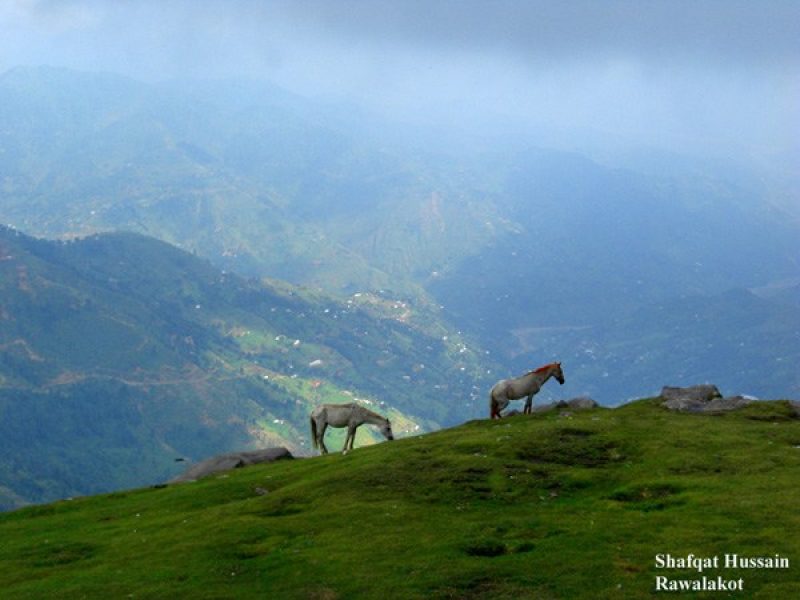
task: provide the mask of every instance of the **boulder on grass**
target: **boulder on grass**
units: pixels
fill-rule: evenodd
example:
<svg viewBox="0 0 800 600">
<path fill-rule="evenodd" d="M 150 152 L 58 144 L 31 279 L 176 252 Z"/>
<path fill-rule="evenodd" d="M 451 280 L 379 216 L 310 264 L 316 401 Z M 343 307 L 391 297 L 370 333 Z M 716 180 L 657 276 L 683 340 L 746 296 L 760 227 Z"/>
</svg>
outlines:
<svg viewBox="0 0 800 600">
<path fill-rule="evenodd" d="M 753 401 L 743 396 L 723 397 L 716 386 L 707 384 L 683 388 L 665 386 L 661 392 L 661 396 L 664 400 L 661 405 L 671 410 L 682 412 L 703 413 L 716 413 L 740 409 Z"/>
<path fill-rule="evenodd" d="M 586 396 L 582 396 L 568 400 L 567 404 L 571 409 L 576 410 L 585 410 L 592 409 L 598 407 L 598 403 L 590 397 Z"/>
<path fill-rule="evenodd" d="M 290 459 L 294 457 L 285 447 L 274 447 L 259 450 L 224 454 L 213 457 L 196 464 L 180 475 L 171 480 L 170 483 L 177 483 L 193 481 L 209 475 L 245 466 L 282 459 Z"/>
<path fill-rule="evenodd" d="M 533 407 L 532 411 L 537 413 L 546 412 L 556 409 L 589 410 L 598 407 L 598 403 L 587 395 L 566 400 L 559 400 L 559 401 Z"/>
</svg>

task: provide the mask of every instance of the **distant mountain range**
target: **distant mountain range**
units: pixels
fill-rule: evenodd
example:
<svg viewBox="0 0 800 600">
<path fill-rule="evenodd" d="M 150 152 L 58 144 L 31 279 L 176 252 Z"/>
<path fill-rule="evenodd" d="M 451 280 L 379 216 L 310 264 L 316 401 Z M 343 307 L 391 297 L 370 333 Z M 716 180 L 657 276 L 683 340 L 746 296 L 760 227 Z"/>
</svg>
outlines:
<svg viewBox="0 0 800 600">
<path fill-rule="evenodd" d="M 435 159 L 374 138 L 346 112 L 312 104 L 268 86 L 249 84 L 179 84 L 147 85 L 116 76 L 47 69 L 18 69 L 0 76 L 0 175 L 3 187 L 2 218 L 22 230 L 50 237 L 80 236 L 100 231 L 127 229 L 157 237 L 207 257 L 224 268 L 248 275 L 265 275 L 346 293 L 383 288 L 420 296 L 417 274 L 428 274 L 448 260 L 469 253 L 486 234 L 473 226 L 490 210 L 481 199 L 468 196 L 468 182 L 441 168 Z"/>
<path fill-rule="evenodd" d="M 452 301 L 440 280 L 451 281 L 461 299 L 468 288 L 471 305 L 489 307 L 480 294 L 481 285 L 507 293 L 518 288 L 504 308 L 517 321 L 553 320 L 546 307 L 559 305 L 558 318 L 570 325 L 669 294 L 720 292 L 735 287 L 753 287 L 800 274 L 800 223 L 769 203 L 769 186 L 744 170 L 664 157 L 650 158 L 659 168 L 633 170 L 601 165 L 580 155 L 531 148 L 535 140 L 509 142 L 507 146 L 438 142 L 427 132 L 410 133 L 399 126 L 340 107 L 312 102 L 267 85 L 230 82 L 145 84 L 117 76 L 44 68 L 17 68 L 0 76 L 0 174 L 3 194 L 0 217 L 25 232 L 50 237 L 67 237 L 123 228 L 154 236 L 206 257 L 222 267 L 245 275 L 268 276 L 345 293 L 385 288 L 414 297 Z M 536 279 L 538 295 L 524 289 L 525 282 Z M 535 317 L 529 303 L 540 298 Z"/>
<path fill-rule="evenodd" d="M 125 448 L 147 448 L 154 465 L 175 450 L 194 457 L 258 440 L 297 444 L 301 416 L 315 398 L 347 398 L 344 390 L 387 402 L 401 417 L 427 428 L 483 413 L 486 388 L 494 381 L 560 358 L 568 378 L 563 390 L 543 389 L 540 400 L 587 393 L 606 405 L 667 385 L 714 382 L 727 394 L 745 393 L 765 397 L 798 397 L 800 223 L 770 198 L 775 186 L 743 168 L 645 153 L 624 165 L 538 148 L 536 139 L 457 140 L 387 122 L 348 107 L 310 101 L 265 84 L 234 82 L 175 82 L 147 84 L 112 75 L 43 68 L 17 68 L 0 76 L 0 220 L 28 234 L 65 241 L 90 236 L 79 243 L 38 242 L 9 231 L 2 234 L 10 254 L 27 257 L 2 285 L 15 293 L 2 303 L 2 393 L 37 398 L 69 393 L 59 407 L 98 398 L 131 398 L 121 405 L 142 407 L 146 394 L 171 394 L 175 420 L 190 429 L 175 443 L 141 425 Z M 25 490 L 24 498 L 44 498 L 82 488 L 72 470 L 52 474 L 49 491 Z M 155 467 L 142 466 L 124 482 L 148 481 Z M 94 235 L 121 230 L 164 240 L 186 252 L 130 234 Z M 64 452 L 79 435 L 72 429 L 63 433 Z M 334 388 L 318 394 L 313 385 L 324 379 Z M 76 448 L 74 457 L 91 456 L 86 447 Z M 107 423 L 129 418 L 108 414 Z M 100 478 L 110 482 L 122 469 Z"/>
<path fill-rule="evenodd" d="M 747 393 L 765 397 L 800 396 L 800 306 L 796 289 L 800 278 L 800 229 L 791 219 L 764 204 L 756 186 L 731 173 L 731 181 L 685 175 L 669 180 L 648 177 L 625 170 L 607 169 L 582 157 L 529 152 L 508 176 L 507 213 L 516 229 L 427 286 L 447 308 L 448 316 L 462 327 L 469 326 L 489 349 L 506 349 L 505 360 L 517 371 L 531 364 L 530 356 L 562 357 L 580 391 L 611 405 L 649 389 L 654 393 L 667 383 L 719 382 L 729 393 Z"/>
<path fill-rule="evenodd" d="M 309 451 L 308 415 L 312 406 L 323 401 L 363 401 L 392 418 L 397 434 L 424 431 L 483 412 L 484 403 L 475 404 L 486 363 L 454 333 L 397 300 L 364 293 L 344 301 L 284 284 L 243 279 L 164 243 L 135 234 L 104 234 L 73 242 L 42 241 L 4 227 L 0 231 L 0 490 L 0 507 L 162 481 L 185 467 L 175 458 L 201 459 L 221 451 L 279 444 L 301 453 Z M 361 444 L 370 438 L 368 428 L 363 428 Z"/>
</svg>

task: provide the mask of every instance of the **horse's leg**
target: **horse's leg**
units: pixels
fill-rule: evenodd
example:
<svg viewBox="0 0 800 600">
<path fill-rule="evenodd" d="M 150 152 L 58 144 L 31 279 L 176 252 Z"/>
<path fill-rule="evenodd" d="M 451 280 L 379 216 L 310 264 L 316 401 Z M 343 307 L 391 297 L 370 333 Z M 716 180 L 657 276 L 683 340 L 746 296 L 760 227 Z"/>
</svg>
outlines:
<svg viewBox="0 0 800 600">
<path fill-rule="evenodd" d="M 502 411 L 507 407 L 509 403 L 509 398 L 503 397 L 496 401 L 495 406 L 495 411 L 494 413 L 498 419 L 503 418 Z"/>
<path fill-rule="evenodd" d="M 320 449 L 322 454 L 327 454 L 328 452 L 327 448 L 324 443 L 324 438 L 325 432 L 328 426 L 328 422 L 324 422 L 319 429 L 318 437 L 318 441 Z"/>
<path fill-rule="evenodd" d="M 353 451 L 354 443 L 355 439 L 358 426 L 359 425 L 357 425 L 353 427 L 353 432 L 350 439 L 350 445 L 349 449 Z"/>
<path fill-rule="evenodd" d="M 532 410 L 532 405 L 533 393 L 532 393 L 530 394 L 529 394 L 526 400 L 523 411 L 523 414 L 531 414 Z"/>
<path fill-rule="evenodd" d="M 354 441 L 356 430 L 356 426 L 348 425 L 348 430 L 343 450 L 344 451 L 352 450 L 353 448 Z"/>
<path fill-rule="evenodd" d="M 348 447 L 350 436 L 350 428 L 348 427 L 347 431 L 342 450 L 342 454 L 348 451 Z"/>
<path fill-rule="evenodd" d="M 499 419 L 503 417 L 500 412 L 508 403 L 508 401 L 503 402 L 502 400 L 498 400 L 493 393 L 490 397 L 490 419 Z"/>
</svg>

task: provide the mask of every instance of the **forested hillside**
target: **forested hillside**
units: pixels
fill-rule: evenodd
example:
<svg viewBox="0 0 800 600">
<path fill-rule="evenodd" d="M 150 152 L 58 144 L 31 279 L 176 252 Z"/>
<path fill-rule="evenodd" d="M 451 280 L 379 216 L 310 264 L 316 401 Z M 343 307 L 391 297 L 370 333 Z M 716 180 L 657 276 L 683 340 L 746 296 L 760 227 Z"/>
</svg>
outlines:
<svg viewBox="0 0 800 600">
<path fill-rule="evenodd" d="M 475 403 L 487 366 L 458 334 L 443 327 L 430 315 L 409 308 L 403 301 L 364 292 L 344 301 L 277 282 L 245 280 L 164 243 L 135 234 L 107 234 L 70 242 L 41 241 L 4 227 L 0 231 L 0 476 L 3 485 L 0 505 L 6 508 L 24 503 L 162 481 L 185 467 L 174 459 L 199 460 L 215 453 L 258 446 L 285 445 L 297 453 L 309 451 L 308 412 L 319 402 L 362 400 L 392 418 L 398 435 L 440 426 L 484 411 L 484 402 Z M 362 429 L 360 443 L 370 440 L 369 428 Z"/>
</svg>

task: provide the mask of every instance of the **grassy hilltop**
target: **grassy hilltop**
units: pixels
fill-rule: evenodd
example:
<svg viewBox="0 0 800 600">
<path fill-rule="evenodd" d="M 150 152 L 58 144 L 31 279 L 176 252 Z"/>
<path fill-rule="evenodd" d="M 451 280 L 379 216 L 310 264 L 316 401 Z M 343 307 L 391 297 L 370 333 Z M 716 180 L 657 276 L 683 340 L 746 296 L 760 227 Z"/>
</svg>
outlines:
<svg viewBox="0 0 800 600">
<path fill-rule="evenodd" d="M 7 598 L 476 598 L 638 598 L 652 595 L 657 574 L 686 579 L 699 578 L 697 571 L 655 569 L 656 554 L 718 556 L 733 552 L 743 556 L 787 556 L 790 569 L 708 570 L 703 575 L 744 580 L 744 598 L 787 598 L 800 596 L 800 517 L 795 506 L 800 464 L 800 424 L 787 402 L 762 402 L 720 417 L 671 413 L 650 399 L 613 409 L 475 421 L 435 433 L 317 458 L 282 462 L 243 469 L 189 484 L 77 499 L 0 515 L 0 589 Z"/>
</svg>

